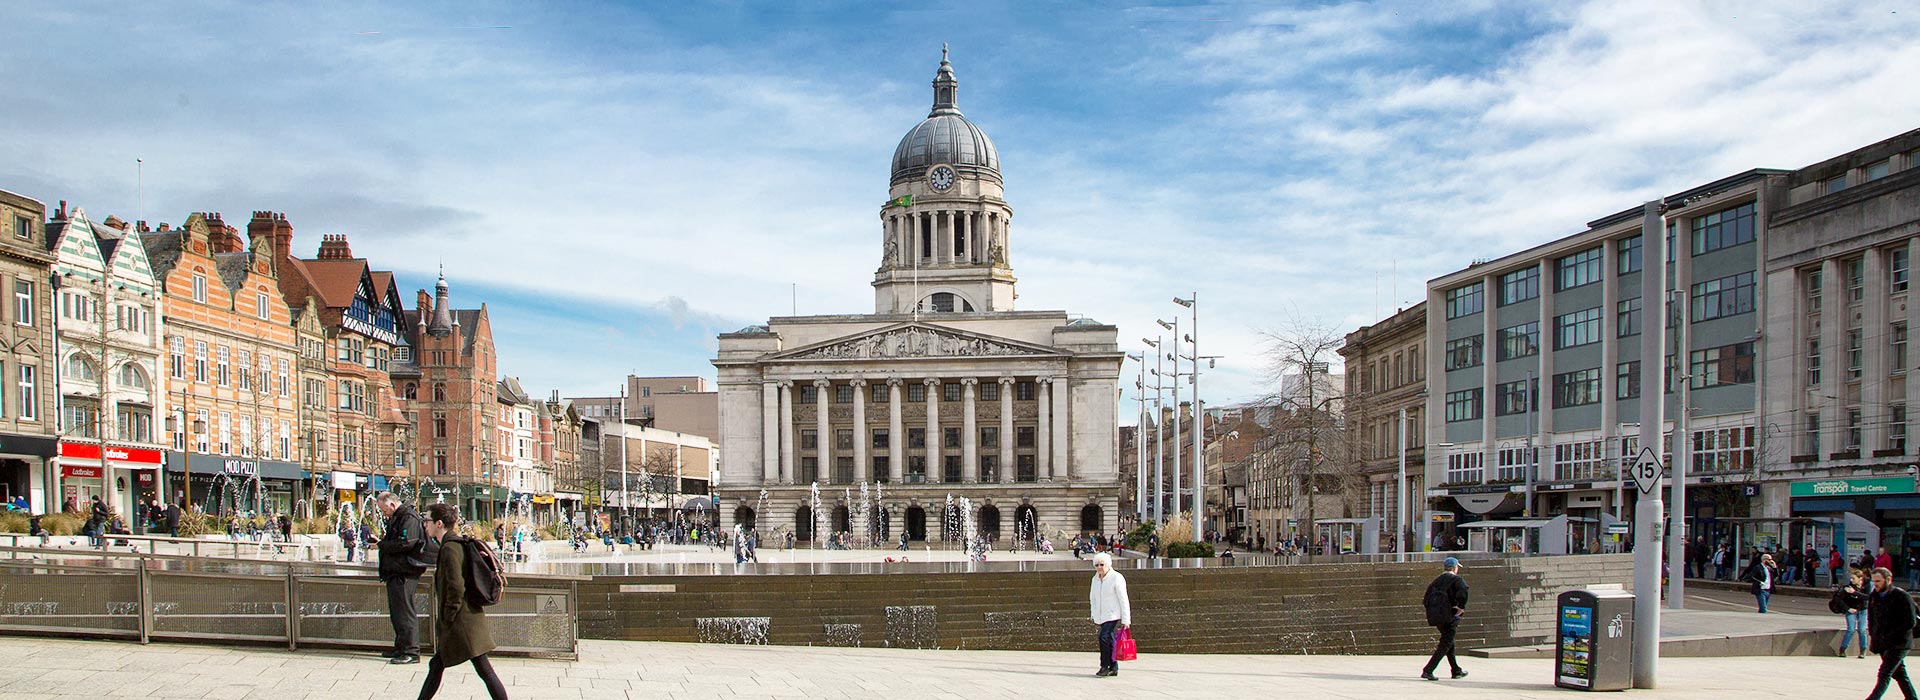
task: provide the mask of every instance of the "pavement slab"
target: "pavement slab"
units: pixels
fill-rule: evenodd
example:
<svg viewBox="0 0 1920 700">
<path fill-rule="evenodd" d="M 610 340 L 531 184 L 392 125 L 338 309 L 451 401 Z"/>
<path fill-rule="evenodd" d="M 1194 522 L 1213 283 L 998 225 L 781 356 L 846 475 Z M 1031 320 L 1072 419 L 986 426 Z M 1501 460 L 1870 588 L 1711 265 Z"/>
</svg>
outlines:
<svg viewBox="0 0 1920 700">
<path fill-rule="evenodd" d="M 1568 698 L 1570 692 L 1551 686 L 1551 662 L 1525 659 L 1465 659 L 1469 678 L 1428 683 L 1417 678 L 1423 656 L 1287 656 L 1144 654 L 1114 678 L 1093 678 L 1094 653 L 734 646 L 587 640 L 576 662 L 501 657 L 494 662 L 514 699 L 580 699 L 769 697 L 822 699 L 915 698 L 978 700 L 992 698 L 1210 700 L 1225 698 L 1305 697 L 1324 700 L 1394 697 L 1445 698 Z M 0 637 L 0 655 L 16 660 L 0 676 L 0 698 L 154 697 L 292 700 L 414 697 L 425 674 L 425 665 L 394 667 L 371 654 L 348 651 L 154 644 L 143 646 L 124 642 Z M 1631 692 L 1634 697 L 1692 699 L 1828 697 L 1835 693 L 1863 695 L 1873 684 L 1876 660 L 1826 657 L 1664 658 L 1658 689 Z M 439 698 L 486 698 L 485 690 L 465 665 L 448 670 Z"/>
</svg>

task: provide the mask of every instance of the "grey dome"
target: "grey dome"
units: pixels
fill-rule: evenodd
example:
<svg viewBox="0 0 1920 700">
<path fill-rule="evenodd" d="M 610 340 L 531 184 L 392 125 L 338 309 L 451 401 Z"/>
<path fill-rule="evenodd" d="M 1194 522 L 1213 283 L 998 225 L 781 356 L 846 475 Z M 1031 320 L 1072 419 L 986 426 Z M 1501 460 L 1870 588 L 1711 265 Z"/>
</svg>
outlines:
<svg viewBox="0 0 1920 700">
<path fill-rule="evenodd" d="M 890 186 L 922 176 L 930 166 L 943 163 L 952 165 L 960 174 L 1000 182 L 998 151 L 983 131 L 964 117 L 957 106 L 957 82 L 943 46 L 943 58 L 934 81 L 934 103 L 928 117 L 905 135 L 897 147 L 892 160 Z"/>
<path fill-rule="evenodd" d="M 929 117 L 907 133 L 896 148 L 892 161 L 890 185 L 920 177 L 933 165 L 941 163 L 951 164 L 962 175 L 972 175 L 998 182 L 1000 178 L 997 150 L 984 131 L 956 112 L 949 114 L 939 114 Z"/>
</svg>

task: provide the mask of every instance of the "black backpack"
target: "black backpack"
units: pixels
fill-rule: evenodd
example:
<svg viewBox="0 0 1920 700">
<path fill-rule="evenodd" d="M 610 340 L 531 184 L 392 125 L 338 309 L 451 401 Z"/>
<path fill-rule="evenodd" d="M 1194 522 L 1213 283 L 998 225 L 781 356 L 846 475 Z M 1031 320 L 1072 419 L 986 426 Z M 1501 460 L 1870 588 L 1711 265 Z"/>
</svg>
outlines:
<svg viewBox="0 0 1920 700">
<path fill-rule="evenodd" d="M 1449 593 L 1450 585 L 1446 575 L 1442 575 L 1434 580 L 1428 587 L 1423 598 L 1423 604 L 1428 624 L 1437 627 L 1450 623 L 1454 619 L 1451 599 Z"/>
<path fill-rule="evenodd" d="M 466 584 L 465 596 L 468 603 L 476 607 L 487 607 L 497 604 L 503 596 L 507 581 L 499 561 L 493 550 L 485 542 L 463 537 L 460 541 L 464 549 Z"/>
<path fill-rule="evenodd" d="M 1835 588 L 1831 595 L 1828 604 L 1829 611 L 1835 614 L 1844 614 L 1847 610 L 1845 595 L 1843 588 Z"/>
</svg>

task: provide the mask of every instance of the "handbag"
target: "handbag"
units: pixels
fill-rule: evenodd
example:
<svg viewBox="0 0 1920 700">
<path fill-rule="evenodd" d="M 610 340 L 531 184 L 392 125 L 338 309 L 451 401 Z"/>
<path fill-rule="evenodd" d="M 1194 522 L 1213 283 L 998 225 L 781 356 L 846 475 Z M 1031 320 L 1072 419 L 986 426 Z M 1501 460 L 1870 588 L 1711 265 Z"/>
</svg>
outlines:
<svg viewBox="0 0 1920 700">
<path fill-rule="evenodd" d="M 1137 645 L 1135 640 L 1131 637 L 1130 630 L 1122 628 L 1115 641 L 1115 647 L 1113 658 L 1117 661 L 1130 661 L 1137 660 Z"/>
</svg>

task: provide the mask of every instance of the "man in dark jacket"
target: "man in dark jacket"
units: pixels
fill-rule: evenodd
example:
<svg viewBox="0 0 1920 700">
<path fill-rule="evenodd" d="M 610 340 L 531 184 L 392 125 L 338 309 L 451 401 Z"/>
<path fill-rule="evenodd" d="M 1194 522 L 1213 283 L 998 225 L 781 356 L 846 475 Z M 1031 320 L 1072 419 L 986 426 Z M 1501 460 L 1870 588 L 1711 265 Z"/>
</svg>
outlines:
<svg viewBox="0 0 1920 700">
<path fill-rule="evenodd" d="M 1457 679 L 1468 675 L 1457 662 L 1454 645 L 1459 623 L 1468 599 L 1468 586 L 1459 574 L 1461 566 L 1458 558 L 1448 557 L 1443 561 L 1443 572 L 1430 583 L 1423 598 L 1423 602 L 1428 624 L 1437 628 L 1440 636 L 1436 649 L 1421 673 L 1423 680 L 1438 681 L 1434 673 L 1443 657 L 1451 667 L 1451 677 Z"/>
<path fill-rule="evenodd" d="M 1876 685 L 1867 700 L 1879 700 L 1889 684 L 1889 679 L 1897 683 L 1905 700 L 1920 700 L 1909 678 L 1904 662 L 1912 643 L 1914 624 L 1914 604 L 1909 593 L 1893 585 L 1893 574 L 1888 568 L 1875 568 L 1872 574 L 1873 593 L 1868 604 L 1868 649 L 1881 656 Z"/>
<path fill-rule="evenodd" d="M 169 505 L 164 516 L 164 522 L 167 534 L 175 537 L 179 537 L 179 525 L 181 517 L 182 508 L 180 500 L 174 503 Z"/>
<path fill-rule="evenodd" d="M 420 577 L 436 560 L 436 544 L 425 536 L 423 522 L 411 507 L 402 503 L 392 492 L 382 492 L 376 497 L 378 508 L 387 519 L 384 533 L 377 541 L 380 557 L 379 574 L 386 587 L 391 621 L 395 634 L 395 648 L 381 654 L 395 664 L 418 664 L 417 618 L 413 605 L 413 599 Z"/>
</svg>

